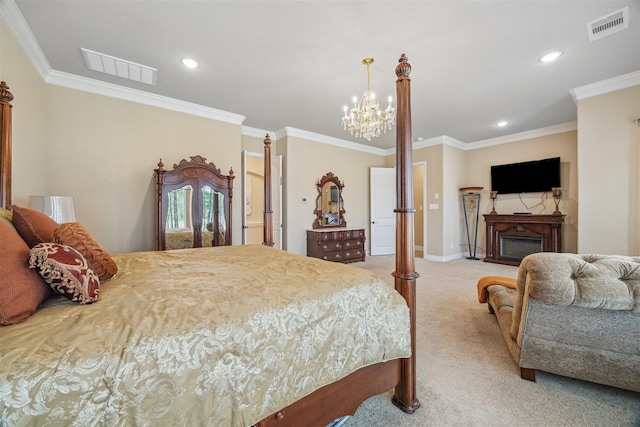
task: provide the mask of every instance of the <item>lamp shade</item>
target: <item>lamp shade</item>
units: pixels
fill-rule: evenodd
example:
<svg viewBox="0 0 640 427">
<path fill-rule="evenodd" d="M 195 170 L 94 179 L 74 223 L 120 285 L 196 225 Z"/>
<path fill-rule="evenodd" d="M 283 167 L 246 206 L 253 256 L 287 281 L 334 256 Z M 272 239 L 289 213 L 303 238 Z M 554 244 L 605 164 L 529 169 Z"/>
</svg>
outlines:
<svg viewBox="0 0 640 427">
<path fill-rule="evenodd" d="M 77 214 L 75 204 L 73 197 L 67 196 L 31 195 L 33 196 L 29 196 L 28 205 L 29 208 L 41 212 L 50 217 L 55 221 L 60 224 L 68 222 L 77 222 Z"/>
</svg>

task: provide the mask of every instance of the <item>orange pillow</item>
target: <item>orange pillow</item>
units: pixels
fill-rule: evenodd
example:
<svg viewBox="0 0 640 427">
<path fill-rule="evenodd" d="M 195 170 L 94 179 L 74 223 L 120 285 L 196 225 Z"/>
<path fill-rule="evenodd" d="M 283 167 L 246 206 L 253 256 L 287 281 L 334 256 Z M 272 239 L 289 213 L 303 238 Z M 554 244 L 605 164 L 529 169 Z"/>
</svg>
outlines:
<svg viewBox="0 0 640 427">
<path fill-rule="evenodd" d="M 60 224 L 53 232 L 53 242 L 63 245 L 71 247 L 80 253 L 87 261 L 90 267 L 98 276 L 101 282 L 110 279 L 116 274 L 118 269 L 116 264 L 108 253 L 98 243 L 83 225 L 77 222 Z"/>
<path fill-rule="evenodd" d="M 0 325 L 8 325 L 20 322 L 24 320 L 36 311 L 39 304 L 52 294 L 52 290 L 42 279 L 35 270 L 28 268 L 29 255 L 29 248 L 25 242 L 12 226 L 0 221 L 0 269 Z"/>
<path fill-rule="evenodd" d="M 58 225 L 53 219 L 42 213 L 32 209 L 12 205 L 13 215 L 13 224 L 20 235 L 30 248 L 40 243 L 49 243 L 53 241 L 53 233 Z"/>
</svg>

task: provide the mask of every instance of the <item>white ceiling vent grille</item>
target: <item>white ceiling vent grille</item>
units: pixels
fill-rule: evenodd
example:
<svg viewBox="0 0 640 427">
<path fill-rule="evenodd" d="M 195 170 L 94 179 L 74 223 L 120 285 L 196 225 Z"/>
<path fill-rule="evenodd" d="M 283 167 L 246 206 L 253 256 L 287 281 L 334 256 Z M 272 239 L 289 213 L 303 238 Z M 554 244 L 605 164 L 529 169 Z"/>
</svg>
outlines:
<svg viewBox="0 0 640 427">
<path fill-rule="evenodd" d="M 629 8 L 625 7 L 604 17 L 595 20 L 587 24 L 587 29 L 590 41 L 597 40 L 619 31 L 626 29 L 629 24 Z"/>
<path fill-rule="evenodd" d="M 82 53 L 85 60 L 86 65 L 88 69 L 108 74 L 146 84 L 155 86 L 156 82 L 157 70 L 153 68 L 121 59 L 86 49 L 81 48 Z"/>
</svg>

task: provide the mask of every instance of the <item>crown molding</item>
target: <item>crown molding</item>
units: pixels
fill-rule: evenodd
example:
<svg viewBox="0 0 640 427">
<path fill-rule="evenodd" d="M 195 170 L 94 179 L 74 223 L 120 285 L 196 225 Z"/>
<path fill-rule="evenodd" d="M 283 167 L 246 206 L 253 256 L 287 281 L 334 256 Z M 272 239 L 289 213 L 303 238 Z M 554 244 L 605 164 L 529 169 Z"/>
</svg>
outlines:
<svg viewBox="0 0 640 427">
<path fill-rule="evenodd" d="M 264 139 L 268 133 L 273 142 L 276 140 L 276 132 L 255 128 L 247 126 L 241 126 L 241 135 L 259 138 Z"/>
<path fill-rule="evenodd" d="M 332 137 L 303 130 L 291 127 L 285 127 L 276 133 L 278 139 L 285 136 L 290 137 L 294 137 L 335 146 L 382 156 L 386 156 L 386 150 L 361 144 L 355 143 L 354 142 Z"/>
<path fill-rule="evenodd" d="M 591 97 L 600 95 L 638 85 L 640 85 L 640 70 L 587 85 L 570 90 L 570 94 L 574 102 Z"/>
<path fill-rule="evenodd" d="M 0 0 L 0 17 L 11 32 L 19 45 L 33 64 L 37 71 L 41 76 L 44 81 L 52 70 L 50 65 L 19 9 L 14 0 Z"/>
<path fill-rule="evenodd" d="M 238 125 L 242 124 L 246 117 L 241 115 L 224 111 L 155 94 L 110 83 L 100 81 L 54 70 L 50 72 L 45 81 L 49 84 L 65 87 L 95 94 L 143 104 L 216 120 Z"/>
<path fill-rule="evenodd" d="M 576 121 L 537 129 L 514 134 L 507 135 L 500 137 L 488 139 L 466 144 L 464 150 L 471 150 L 513 142 L 556 134 L 577 130 L 577 123 Z"/>
</svg>

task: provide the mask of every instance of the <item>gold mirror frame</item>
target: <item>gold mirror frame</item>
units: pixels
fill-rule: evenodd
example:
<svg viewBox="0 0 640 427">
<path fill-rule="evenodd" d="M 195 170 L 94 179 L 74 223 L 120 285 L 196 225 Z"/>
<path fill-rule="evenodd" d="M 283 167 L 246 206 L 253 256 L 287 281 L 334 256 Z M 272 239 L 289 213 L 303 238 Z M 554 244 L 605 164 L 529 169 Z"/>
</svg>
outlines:
<svg viewBox="0 0 640 427">
<path fill-rule="evenodd" d="M 347 224 L 344 218 L 344 202 L 342 196 L 342 191 L 345 186 L 332 172 L 329 172 L 316 182 L 316 186 L 318 191 L 314 213 L 316 217 L 313 224 L 313 229 L 326 228 L 346 227 Z M 331 198 L 332 187 L 335 187 L 337 192 L 337 198 Z M 335 203 L 333 208 L 327 207 Z"/>
</svg>

